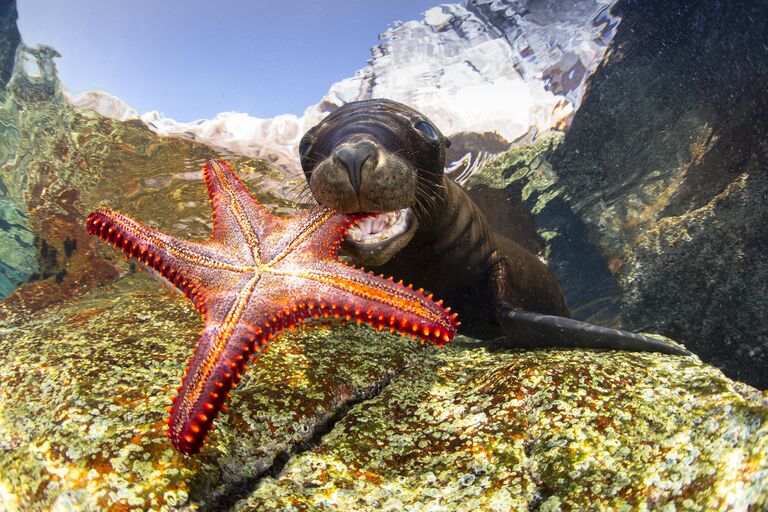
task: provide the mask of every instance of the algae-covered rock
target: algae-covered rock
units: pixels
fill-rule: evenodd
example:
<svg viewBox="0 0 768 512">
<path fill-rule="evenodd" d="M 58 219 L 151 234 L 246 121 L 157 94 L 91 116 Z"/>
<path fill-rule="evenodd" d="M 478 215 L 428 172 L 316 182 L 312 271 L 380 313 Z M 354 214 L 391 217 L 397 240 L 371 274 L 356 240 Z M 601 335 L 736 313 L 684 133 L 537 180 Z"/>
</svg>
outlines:
<svg viewBox="0 0 768 512">
<path fill-rule="evenodd" d="M 203 508 L 207 510 L 337 509 L 346 510 L 580 510 L 587 502 L 591 509 L 736 510 L 768 510 L 768 394 L 729 380 L 697 359 L 653 354 L 568 350 L 498 351 L 464 338 L 443 349 L 429 348 L 363 327 L 323 327 L 286 335 L 250 367 L 200 456 L 187 458 L 175 452 L 165 434 L 164 409 L 180 380 L 188 353 L 195 346 L 201 322 L 187 305 L 149 278 L 131 273 L 114 283 L 50 308 L 12 326 L 0 327 L 0 492 L 4 510 L 158 510 Z"/>
<path fill-rule="evenodd" d="M 765 263 L 768 250 L 768 172 L 741 175 L 709 203 L 678 216 L 667 217 L 648 229 L 638 239 L 638 245 L 627 260 L 624 317 L 629 325 L 653 326 L 661 332 L 672 333 L 681 338 L 695 336 L 698 342 L 689 344 L 703 360 L 722 367 L 727 374 L 761 388 L 768 387 L 768 276 L 768 267 Z M 701 297 L 696 301 L 679 299 L 682 297 Z"/>
<path fill-rule="evenodd" d="M 696 359 L 650 354 L 563 350 L 493 353 L 469 344 L 454 343 L 399 375 L 380 395 L 354 408 L 313 451 L 294 457 L 277 478 L 265 478 L 253 493 L 234 508 L 239 512 L 258 510 L 607 510 L 768 510 L 768 395 L 731 380 Z"/>
<path fill-rule="evenodd" d="M 290 211 L 296 204 L 288 198 L 299 194 L 292 192 L 299 178 L 299 171 L 290 174 L 262 160 L 225 155 L 215 148 L 187 140 L 158 136 L 139 121 L 122 122 L 109 119 L 93 112 L 73 109 L 63 98 L 55 64 L 56 51 L 49 47 L 30 48 L 21 46 L 18 60 L 33 63 L 38 74 L 27 73 L 23 65 L 17 66 L 7 92 L 0 93 L 0 298 L 10 295 L 0 306 L 0 319 L 19 310 L 30 312 L 78 294 L 89 287 L 115 277 L 117 271 L 93 253 L 99 241 L 87 235 L 84 225 L 88 213 L 99 206 L 109 206 L 177 236 L 203 238 L 209 236 L 211 216 L 201 168 L 203 163 L 212 158 L 227 157 L 262 203 L 279 213 Z"/>
<path fill-rule="evenodd" d="M 184 301 L 163 290 L 154 280 L 132 274 L 109 286 L 97 289 L 80 298 L 49 309 L 13 327 L 0 327 L 0 496 L 3 510 L 159 510 L 175 505 L 207 504 L 212 507 L 242 487 L 324 429 L 327 421 L 350 403 L 372 394 L 420 352 L 417 344 L 364 328 L 313 329 L 302 335 L 286 335 L 251 367 L 229 401 L 230 413 L 217 422 L 217 427 L 200 457 L 186 458 L 175 452 L 165 434 L 164 410 L 180 381 L 189 352 L 196 344 L 202 323 Z"/>
</svg>

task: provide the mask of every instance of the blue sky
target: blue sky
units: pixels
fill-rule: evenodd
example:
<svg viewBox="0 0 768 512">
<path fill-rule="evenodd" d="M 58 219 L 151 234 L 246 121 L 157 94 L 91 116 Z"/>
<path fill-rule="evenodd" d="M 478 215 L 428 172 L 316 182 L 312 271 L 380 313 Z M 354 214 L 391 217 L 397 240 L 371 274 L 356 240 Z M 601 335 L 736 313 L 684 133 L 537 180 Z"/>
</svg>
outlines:
<svg viewBox="0 0 768 512">
<path fill-rule="evenodd" d="M 66 88 L 71 91 L 99 88 L 115 94 L 140 111 L 156 110 L 179 121 L 209 118 L 222 111 L 242 111 L 258 117 L 269 117 L 283 113 L 300 113 L 309 105 L 317 102 L 333 82 L 351 75 L 370 58 L 370 48 L 378 43 L 377 36 L 397 20 L 420 19 L 422 11 L 439 4 L 440 0 L 221 0 L 214 2 L 207 0 L 18 0 L 21 39 L 28 45 L 49 44 L 63 55 L 58 61 L 60 76 Z"/>
</svg>

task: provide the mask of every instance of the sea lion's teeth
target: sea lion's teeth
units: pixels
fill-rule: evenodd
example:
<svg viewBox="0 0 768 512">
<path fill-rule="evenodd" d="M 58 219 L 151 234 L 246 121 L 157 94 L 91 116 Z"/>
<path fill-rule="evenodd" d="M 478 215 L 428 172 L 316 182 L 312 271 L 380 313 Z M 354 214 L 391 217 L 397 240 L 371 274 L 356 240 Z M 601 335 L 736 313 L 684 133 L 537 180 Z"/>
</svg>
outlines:
<svg viewBox="0 0 768 512">
<path fill-rule="evenodd" d="M 347 234 L 348 238 L 360 243 L 377 243 L 389 239 L 402 233 L 407 230 L 407 217 L 404 213 L 407 209 L 390 212 L 385 212 L 363 219 L 356 225 L 350 227 Z"/>
</svg>

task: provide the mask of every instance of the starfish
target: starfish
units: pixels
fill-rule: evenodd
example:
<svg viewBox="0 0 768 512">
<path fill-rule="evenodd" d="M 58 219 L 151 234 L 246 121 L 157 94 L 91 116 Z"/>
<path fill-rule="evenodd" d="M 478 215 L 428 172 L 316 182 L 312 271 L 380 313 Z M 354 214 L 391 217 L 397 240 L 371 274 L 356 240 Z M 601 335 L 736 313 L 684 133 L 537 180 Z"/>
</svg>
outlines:
<svg viewBox="0 0 768 512">
<path fill-rule="evenodd" d="M 339 261 L 338 253 L 343 236 L 351 225 L 362 219 L 362 215 L 342 215 L 328 208 L 313 207 L 286 219 L 274 216 L 256 200 L 224 161 L 213 160 L 204 165 L 203 172 L 213 210 L 213 233 L 209 240 L 200 242 L 184 241 L 155 230 L 113 210 L 103 208 L 90 213 L 86 223 L 89 234 L 97 235 L 175 286 L 189 298 L 205 320 L 202 334 L 169 410 L 168 432 L 174 448 L 188 456 L 198 452 L 231 390 L 240 380 L 248 362 L 259 355 L 283 329 L 292 328 L 310 318 L 338 318 L 411 335 L 441 346 L 452 339 L 457 329 L 456 315 L 423 292 Z"/>
</svg>

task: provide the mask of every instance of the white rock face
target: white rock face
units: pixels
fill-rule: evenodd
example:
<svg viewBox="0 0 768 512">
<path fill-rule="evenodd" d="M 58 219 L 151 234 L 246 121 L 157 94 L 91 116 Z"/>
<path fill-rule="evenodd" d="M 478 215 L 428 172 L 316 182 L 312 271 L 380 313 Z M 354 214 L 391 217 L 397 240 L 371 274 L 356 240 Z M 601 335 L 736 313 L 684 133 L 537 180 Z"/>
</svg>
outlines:
<svg viewBox="0 0 768 512">
<path fill-rule="evenodd" d="M 508 140 L 527 140 L 549 131 L 566 129 L 583 96 L 585 83 L 603 56 L 620 20 L 607 12 L 616 0 L 466 0 L 456 4 L 445 4 L 428 10 L 421 21 L 397 22 L 379 38 L 383 41 L 373 49 L 368 65 L 353 76 L 335 83 L 318 104 L 308 107 L 302 116 L 284 115 L 269 119 L 254 118 L 244 113 L 228 112 L 217 115 L 214 119 L 183 123 L 150 112 L 140 115 L 113 95 L 92 91 L 68 98 L 75 107 L 95 110 L 110 117 L 123 120 L 140 117 L 157 134 L 202 141 L 230 152 L 255 157 L 264 157 L 292 168 L 298 167 L 297 147 L 301 135 L 329 112 L 346 102 L 374 98 L 389 98 L 410 105 L 426 114 L 447 134 L 463 131 L 497 132 Z"/>
<path fill-rule="evenodd" d="M 65 98 L 75 108 L 95 111 L 107 117 L 121 121 L 139 118 L 139 114 L 137 110 L 132 108 L 119 98 L 105 91 L 97 90 L 90 90 L 73 95 L 64 91 Z"/>
<path fill-rule="evenodd" d="M 232 112 L 219 113 L 213 120 L 202 120 L 186 123 L 163 117 L 156 111 L 152 111 L 140 117 L 152 130 L 161 135 L 182 137 L 206 143 L 235 154 L 264 158 L 280 164 L 294 166 L 298 165 L 298 157 L 297 148 L 299 141 L 305 130 L 305 116 L 300 118 L 291 114 L 282 115 L 269 119 L 256 118 L 244 113 Z M 309 124 L 306 129 L 313 125 Z"/>
</svg>

